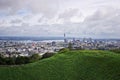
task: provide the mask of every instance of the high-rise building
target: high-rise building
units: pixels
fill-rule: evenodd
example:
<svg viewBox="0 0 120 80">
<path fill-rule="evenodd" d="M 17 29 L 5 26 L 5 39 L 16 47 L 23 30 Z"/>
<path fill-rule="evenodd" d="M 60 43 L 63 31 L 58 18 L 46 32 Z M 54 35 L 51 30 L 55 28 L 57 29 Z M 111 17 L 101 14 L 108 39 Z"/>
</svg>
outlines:
<svg viewBox="0 0 120 80">
<path fill-rule="evenodd" d="M 73 39 L 73 43 L 77 42 L 76 41 L 74 37 Z"/>
<path fill-rule="evenodd" d="M 64 34 L 64 42 L 67 43 L 68 42 L 66 36 L 65 32 Z"/>
</svg>

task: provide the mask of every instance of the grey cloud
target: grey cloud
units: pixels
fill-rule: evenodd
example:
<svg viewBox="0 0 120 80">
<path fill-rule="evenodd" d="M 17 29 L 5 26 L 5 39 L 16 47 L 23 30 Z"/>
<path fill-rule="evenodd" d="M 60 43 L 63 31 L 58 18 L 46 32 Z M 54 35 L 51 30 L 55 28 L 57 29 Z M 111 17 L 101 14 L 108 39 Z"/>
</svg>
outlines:
<svg viewBox="0 0 120 80">
<path fill-rule="evenodd" d="M 24 8 L 26 4 L 27 1 L 25 0 L 0 0 L 0 10 L 9 11 L 9 14 L 14 14 L 20 9 Z"/>
<path fill-rule="evenodd" d="M 91 16 L 90 16 L 87 18 L 86 19 L 83 24 L 86 26 L 86 29 L 89 29 L 88 32 L 94 32 L 95 34 L 95 36 L 109 37 L 113 36 L 111 37 L 119 37 L 118 34 L 120 34 L 119 29 L 120 31 L 120 23 L 119 25 L 120 21 L 120 17 L 119 13 L 120 15 L 120 10 L 118 9 L 111 9 L 113 10 L 109 9 L 105 9 L 107 10 L 99 10 L 94 14 Z"/>
<path fill-rule="evenodd" d="M 55 1 L 57 0 L 28 0 L 30 1 L 26 0 L 0 0 L 0 10 L 9 11 L 9 14 L 17 14 L 15 13 L 21 9 L 28 9 L 34 14 L 39 13 L 43 15 L 48 18 L 50 18 L 54 16 L 57 12 L 58 10 L 59 12 L 59 2 L 58 1 L 60 0 Z"/>
<path fill-rule="evenodd" d="M 30 3 L 29 8 L 31 8 L 31 10 L 35 13 L 42 13 L 44 16 L 49 18 L 50 16 L 50 18 L 55 16 L 56 14 L 59 10 L 59 0 L 31 0 Z"/>
<path fill-rule="evenodd" d="M 53 35 L 55 36 L 60 35 L 60 36 L 64 34 L 62 33 L 66 33 L 69 36 L 85 37 L 102 38 L 120 38 L 119 36 L 120 32 L 119 33 L 120 29 L 120 14 L 119 16 L 120 12 L 119 9 L 114 9 L 112 10 L 107 9 L 103 10 L 98 10 L 92 15 L 87 17 L 84 21 L 85 22 L 77 23 L 57 24 L 47 25 L 49 24 L 43 25 L 38 25 L 30 26 L 27 24 L 26 23 L 21 26 L 15 27 L 8 27 L 7 29 L 7 27 L 3 29 L 0 29 L 0 30 L 5 31 L 0 33 L 1 35 L 6 34 L 6 35 L 8 34 L 12 34 L 17 32 L 17 36 L 18 34 L 22 35 L 26 35 L 39 36 L 45 35 L 43 36 L 49 36 Z"/>
<path fill-rule="evenodd" d="M 79 11 L 80 10 L 75 8 L 73 9 L 69 8 L 71 9 L 66 10 L 62 13 L 60 13 L 58 18 L 62 19 L 66 22 L 70 22 L 70 19 L 75 16 L 79 14 L 80 14 Z"/>
<path fill-rule="evenodd" d="M 86 37 L 103 38 L 119 38 L 120 30 L 120 6 L 115 7 L 115 2 L 113 6 L 112 3 L 115 0 L 101 0 L 103 1 L 98 0 L 94 1 L 88 0 L 82 1 L 84 0 L 66 0 L 68 1 L 62 0 L 28 0 L 0 0 L 0 8 L 1 12 L 3 10 L 10 11 L 10 13 L 15 13 L 19 10 L 23 8 L 25 8 L 31 10 L 31 15 L 24 16 L 21 20 L 23 21 L 21 21 L 15 18 L 16 19 L 9 21 L 11 22 L 10 26 L 9 24 L 4 26 L 0 26 L 0 35 L 22 35 L 39 36 L 43 35 L 47 36 L 52 35 L 57 35 L 55 36 L 63 35 L 63 33 L 67 33 L 67 35 L 72 36 Z M 81 13 L 86 14 L 87 14 L 83 22 L 75 23 L 71 22 L 70 19 L 75 16 L 79 17 L 78 16 L 79 13 L 81 17 L 82 16 L 79 10 L 81 10 Z M 54 22 L 54 17 L 56 22 L 62 19 L 64 20 L 63 23 L 57 24 L 58 23 L 53 24 L 51 20 Z M 6 16 L 6 21 L 1 19 L 3 21 L 0 21 L 0 25 L 5 24 L 7 24 L 7 18 Z M 38 21 L 35 16 L 35 18 L 32 17 L 37 15 L 38 14 L 42 15 L 42 17 L 38 17 Z M 15 23 L 20 23 L 22 24 L 18 26 L 12 25 L 11 27 L 11 24 L 13 24 Z M 98 10 L 92 15 L 91 15 L 92 9 L 93 11 Z M 37 25 L 35 21 L 39 22 L 38 23 Z M 62 3 L 64 4 L 62 7 Z M 110 7 L 107 6 L 108 4 Z M 86 9 L 86 10 L 83 9 L 87 8 Z M 116 1 L 119 2 L 118 0 Z M 91 5 L 86 5 L 89 4 Z M 99 5 L 99 10 L 98 8 Z M 52 24 L 47 24 L 50 23 Z M 57 19 L 56 17 L 57 15 Z"/>
<path fill-rule="evenodd" d="M 29 24 L 30 23 L 25 23 L 23 22 L 21 26 L 28 28 Z"/>
<path fill-rule="evenodd" d="M 79 11 L 79 9 L 73 9 L 69 8 L 71 9 L 66 10 L 58 16 L 60 17 L 58 18 L 68 18 L 69 19 L 71 17 L 75 16 Z"/>
<path fill-rule="evenodd" d="M 14 19 L 16 20 L 11 20 L 10 24 L 11 23 L 13 24 L 16 23 L 21 23 L 23 21 L 19 19 Z"/>
</svg>

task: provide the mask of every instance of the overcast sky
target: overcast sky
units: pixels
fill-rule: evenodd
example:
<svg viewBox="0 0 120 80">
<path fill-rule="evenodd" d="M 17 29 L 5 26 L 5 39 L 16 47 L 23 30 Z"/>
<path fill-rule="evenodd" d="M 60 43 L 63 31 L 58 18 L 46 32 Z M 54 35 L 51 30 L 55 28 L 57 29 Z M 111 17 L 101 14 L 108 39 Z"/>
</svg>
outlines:
<svg viewBox="0 0 120 80">
<path fill-rule="evenodd" d="M 76 37 L 82 37 L 103 38 L 120 38 L 120 4 L 120 0 L 0 0 L 0 36 L 47 36 L 63 36 L 63 35 L 65 32 L 67 36 Z"/>
</svg>

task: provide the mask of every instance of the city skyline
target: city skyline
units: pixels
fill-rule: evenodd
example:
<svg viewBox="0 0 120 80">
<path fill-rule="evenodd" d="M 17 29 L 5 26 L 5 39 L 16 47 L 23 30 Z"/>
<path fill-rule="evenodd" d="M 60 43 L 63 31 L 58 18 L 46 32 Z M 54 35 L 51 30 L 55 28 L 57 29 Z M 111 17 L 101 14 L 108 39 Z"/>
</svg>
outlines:
<svg viewBox="0 0 120 80">
<path fill-rule="evenodd" d="M 59 36 L 63 36 L 65 32 L 67 36 L 72 37 L 79 37 L 84 38 L 82 37 L 102 38 L 120 38 L 119 34 L 120 34 L 119 29 L 120 31 L 120 4 L 119 6 L 120 1 L 118 0 L 72 0 L 28 0 L 0 0 L 0 36 L 38 36 L 36 37 L 43 36 L 47 37 L 52 36 L 56 37 Z"/>
</svg>

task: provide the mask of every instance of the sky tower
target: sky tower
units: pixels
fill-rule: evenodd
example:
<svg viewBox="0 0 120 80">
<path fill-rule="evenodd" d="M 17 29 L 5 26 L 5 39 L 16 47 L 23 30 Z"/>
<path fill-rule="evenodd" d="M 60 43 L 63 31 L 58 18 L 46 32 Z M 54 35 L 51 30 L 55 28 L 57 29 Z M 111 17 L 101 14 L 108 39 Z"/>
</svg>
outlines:
<svg viewBox="0 0 120 80">
<path fill-rule="evenodd" d="M 67 43 L 67 40 L 65 32 L 64 35 L 64 43 Z"/>
<path fill-rule="evenodd" d="M 64 32 L 64 38 L 66 38 L 66 34 Z"/>
</svg>

